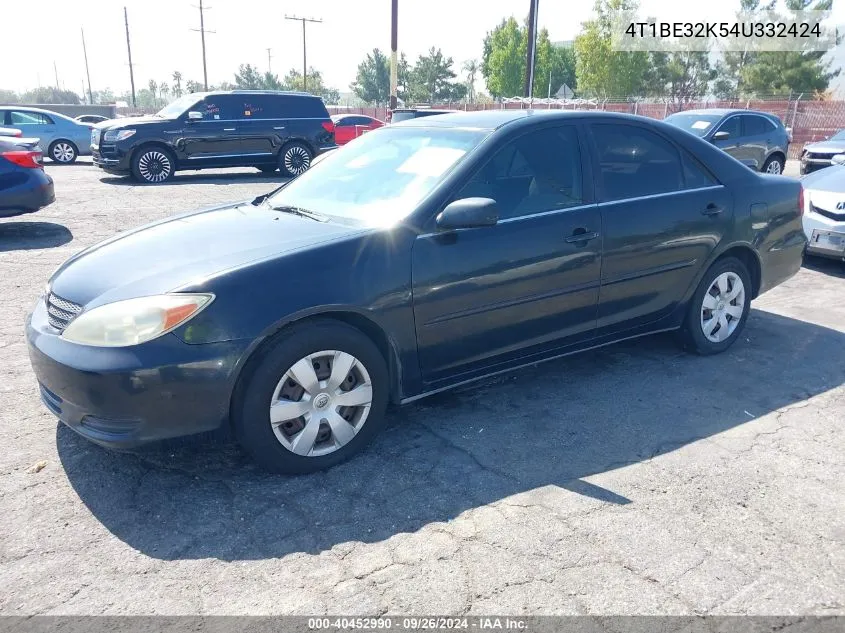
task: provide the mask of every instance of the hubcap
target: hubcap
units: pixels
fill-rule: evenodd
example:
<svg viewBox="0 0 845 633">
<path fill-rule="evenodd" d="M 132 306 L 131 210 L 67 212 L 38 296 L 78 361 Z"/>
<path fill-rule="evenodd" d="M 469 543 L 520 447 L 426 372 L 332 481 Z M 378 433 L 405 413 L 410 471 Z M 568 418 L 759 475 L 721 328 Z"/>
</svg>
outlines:
<svg viewBox="0 0 845 633">
<path fill-rule="evenodd" d="M 745 297 L 744 286 L 740 277 L 735 272 L 724 272 L 714 279 L 703 300 L 700 322 L 703 333 L 710 342 L 718 343 L 727 340 L 734 332 L 742 317 L 745 306 Z"/>
<path fill-rule="evenodd" d="M 275 388 L 270 404 L 269 417 L 272 429 L 277 439 L 287 450 L 302 456 L 320 456 L 334 452 L 352 440 L 366 422 L 372 403 L 372 387 L 369 374 L 363 364 L 351 354 L 334 350 L 326 350 L 307 355 L 288 369 Z"/>
<path fill-rule="evenodd" d="M 774 160 L 767 166 L 767 173 L 772 174 L 780 174 L 782 170 L 781 165 L 778 160 Z"/>
<path fill-rule="evenodd" d="M 143 154 L 139 160 L 138 167 L 141 175 L 147 182 L 159 182 L 163 181 L 169 177 L 172 168 L 171 163 L 167 155 L 159 151 L 148 151 Z"/>
<path fill-rule="evenodd" d="M 309 168 L 311 159 L 309 154 L 303 147 L 295 146 L 290 148 L 285 152 L 284 159 L 284 166 L 291 174 L 299 175 Z"/>
<path fill-rule="evenodd" d="M 69 162 L 74 158 L 75 152 L 73 148 L 69 143 L 61 142 L 54 145 L 52 154 L 55 159 L 60 162 Z"/>
</svg>

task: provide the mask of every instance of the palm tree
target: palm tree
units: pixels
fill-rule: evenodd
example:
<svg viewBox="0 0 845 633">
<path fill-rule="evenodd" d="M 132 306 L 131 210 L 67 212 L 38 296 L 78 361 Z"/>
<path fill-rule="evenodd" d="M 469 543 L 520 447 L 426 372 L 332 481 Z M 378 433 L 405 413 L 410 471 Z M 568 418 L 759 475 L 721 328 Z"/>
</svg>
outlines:
<svg viewBox="0 0 845 633">
<path fill-rule="evenodd" d="M 153 106 L 157 108 L 157 89 L 158 87 L 156 82 L 152 79 L 150 79 L 148 85 L 149 90 L 152 94 L 153 102 Z"/>
<path fill-rule="evenodd" d="M 463 69 L 467 74 L 467 86 L 468 90 L 467 95 L 470 103 L 474 103 L 476 94 L 475 93 L 475 88 L 474 84 L 477 74 L 480 69 L 480 63 L 475 59 L 471 59 L 464 62 Z"/>
<path fill-rule="evenodd" d="M 173 93 L 176 98 L 182 97 L 182 89 L 181 85 L 182 75 L 180 71 L 174 71 L 172 75 L 173 85 Z"/>
<path fill-rule="evenodd" d="M 159 90 L 159 94 L 161 97 L 163 105 L 167 103 L 167 95 L 169 95 L 170 89 L 168 85 L 165 81 L 160 82 L 158 88 Z"/>
</svg>

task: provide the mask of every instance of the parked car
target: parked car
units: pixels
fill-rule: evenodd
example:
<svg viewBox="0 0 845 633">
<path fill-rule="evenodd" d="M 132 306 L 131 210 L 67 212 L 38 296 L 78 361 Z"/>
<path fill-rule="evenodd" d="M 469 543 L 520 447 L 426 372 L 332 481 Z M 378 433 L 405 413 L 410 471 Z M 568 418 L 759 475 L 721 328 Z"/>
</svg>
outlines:
<svg viewBox="0 0 845 633">
<path fill-rule="evenodd" d="M 305 93 L 265 91 L 220 91 L 185 95 L 151 116 L 102 123 L 90 135 L 95 165 L 110 173 L 127 174 L 144 183 L 161 183 L 171 178 L 177 170 L 253 166 L 271 174 L 278 168 L 286 176 L 296 176 L 307 170 L 314 156 L 335 147 L 334 126 L 322 99 Z"/>
<path fill-rule="evenodd" d="M 774 174 L 781 174 L 784 170 L 790 139 L 789 134 L 778 117 L 761 111 L 726 109 L 717 109 L 713 108 L 680 112 L 666 117 L 665 122 L 688 131 L 720 148 L 754 170 Z"/>
<path fill-rule="evenodd" d="M 832 166 L 827 169 L 815 171 L 801 179 L 805 188 L 803 226 L 808 242 L 806 253 L 845 261 L 845 154 L 837 154 L 832 159 Z"/>
<path fill-rule="evenodd" d="M 91 124 L 97 124 L 106 121 L 111 119 L 101 115 L 87 114 L 76 116 L 75 120 L 82 123 Z"/>
<path fill-rule="evenodd" d="M 20 129 L 4 127 L 0 127 L 0 137 L 22 137 L 23 135 Z"/>
<path fill-rule="evenodd" d="M 0 107 L 0 124 L 20 129 L 27 138 L 39 138 L 48 158 L 57 163 L 68 164 L 75 162 L 78 156 L 90 154 L 89 144 L 91 125 L 81 123 L 64 115 L 44 109 L 12 105 Z"/>
<path fill-rule="evenodd" d="M 337 145 L 343 145 L 367 132 L 374 130 L 385 125 L 384 122 L 369 116 L 356 114 L 343 114 L 331 116 L 335 126 L 335 137 Z"/>
<path fill-rule="evenodd" d="M 230 420 L 239 439 L 261 465 L 281 472 L 307 472 L 328 467 L 358 452 L 383 426 L 386 403 L 403 403 L 483 377 L 641 335 L 676 329 L 689 350 L 706 355 L 725 351 L 741 336 L 752 300 L 798 272 L 806 242 L 801 224 L 801 182 L 752 172 L 710 144 L 665 123 L 628 115 L 587 111 L 503 110 L 438 116 L 387 126 L 331 153 L 311 170 L 258 198 L 170 218 L 102 242 L 69 259 L 53 275 L 25 325 L 31 359 L 45 405 L 73 430 L 104 446 L 122 447 L 213 429 Z"/>
<path fill-rule="evenodd" d="M 418 118 L 450 113 L 454 113 L 454 110 L 447 110 L 423 108 L 398 108 L 388 112 L 388 123 L 397 123 L 408 120 Z"/>
<path fill-rule="evenodd" d="M 828 139 L 823 141 L 806 144 L 803 149 L 800 159 L 800 173 L 804 175 L 830 166 L 833 156 L 843 154 L 845 154 L 845 130 L 841 130 Z"/>
<path fill-rule="evenodd" d="M 53 181 L 44 171 L 42 161 L 42 153 L 38 139 L 3 137 L 0 140 L 0 217 L 7 217 L 34 212 L 52 203 L 55 199 Z"/>
</svg>

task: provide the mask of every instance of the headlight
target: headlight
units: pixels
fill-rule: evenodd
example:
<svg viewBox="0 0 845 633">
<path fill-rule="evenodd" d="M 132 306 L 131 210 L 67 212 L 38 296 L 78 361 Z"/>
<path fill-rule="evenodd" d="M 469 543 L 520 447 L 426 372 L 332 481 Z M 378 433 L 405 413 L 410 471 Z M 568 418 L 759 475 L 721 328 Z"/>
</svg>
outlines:
<svg viewBox="0 0 845 633">
<path fill-rule="evenodd" d="M 131 299 L 103 305 L 88 311 L 82 312 L 64 331 L 62 336 L 69 341 L 86 345 L 102 347 L 121 347 L 141 344 L 171 331 L 195 316 L 215 298 L 213 294 L 167 294 Z"/>
<path fill-rule="evenodd" d="M 110 130 L 106 131 L 104 137 L 104 141 L 111 142 L 121 141 L 131 137 L 137 131 L 133 129 L 124 129 L 122 130 Z"/>
</svg>

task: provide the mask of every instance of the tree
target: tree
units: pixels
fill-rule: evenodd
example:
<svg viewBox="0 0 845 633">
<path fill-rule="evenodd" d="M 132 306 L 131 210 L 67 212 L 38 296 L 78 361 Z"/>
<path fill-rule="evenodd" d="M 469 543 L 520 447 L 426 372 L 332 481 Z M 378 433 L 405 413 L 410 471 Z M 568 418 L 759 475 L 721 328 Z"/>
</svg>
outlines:
<svg viewBox="0 0 845 633">
<path fill-rule="evenodd" d="M 397 90 L 404 102 L 409 102 L 411 99 L 411 67 L 404 53 L 401 53 L 397 65 Z"/>
<path fill-rule="evenodd" d="M 45 104 L 79 104 L 80 100 L 79 95 L 72 91 L 68 90 L 61 90 L 54 87 L 40 87 L 33 90 L 28 91 L 20 96 L 20 102 L 24 103 Z"/>
<path fill-rule="evenodd" d="M 152 97 L 152 106 L 156 108 L 158 103 L 157 94 L 158 86 L 154 79 L 150 79 L 148 83 L 148 89 Z"/>
<path fill-rule="evenodd" d="M 92 96 L 93 94 L 94 103 L 99 104 L 111 104 L 115 102 L 115 96 L 110 88 L 105 89 L 100 91 L 93 91 Z"/>
<path fill-rule="evenodd" d="M 539 31 L 535 53 L 535 71 L 533 89 L 533 94 L 540 97 L 555 94 L 564 83 L 574 90 L 577 84 L 576 79 L 576 64 L 575 53 L 573 49 L 555 45 L 551 43 L 547 29 L 543 28 Z"/>
<path fill-rule="evenodd" d="M 263 83 L 263 88 L 269 90 L 283 90 L 284 87 L 278 76 L 268 71 L 264 75 L 262 79 Z"/>
<path fill-rule="evenodd" d="M 263 77 L 256 67 L 249 64 L 241 64 L 235 76 L 235 85 L 240 89 L 262 89 L 264 86 Z"/>
<path fill-rule="evenodd" d="M 178 99 L 182 96 L 182 85 L 181 87 L 182 76 L 181 72 L 175 70 L 172 74 L 173 88 L 173 92 L 174 96 Z"/>
<path fill-rule="evenodd" d="M 488 90 L 493 97 L 508 97 L 521 95 L 523 91 L 526 54 L 526 40 L 519 25 L 514 17 L 505 19 L 492 31 L 487 33 L 484 39 L 481 69 L 482 74 L 485 79 Z"/>
<path fill-rule="evenodd" d="M 203 84 L 193 80 L 187 80 L 185 86 L 187 93 L 203 92 Z"/>
<path fill-rule="evenodd" d="M 709 85 L 716 75 L 716 71 L 711 67 L 708 52 L 700 51 L 685 51 L 677 53 L 653 52 L 650 57 L 651 63 L 649 70 L 646 75 L 647 92 L 658 95 L 667 95 L 674 103 L 685 103 L 701 97 L 707 94 Z"/>
<path fill-rule="evenodd" d="M 302 91 L 307 87 L 307 92 L 321 97 L 327 104 L 336 104 L 340 99 L 339 92 L 333 88 L 326 87 L 323 82 L 322 74 L 312 67 L 308 67 L 307 85 L 303 85 L 303 79 L 302 74 L 295 69 L 291 69 L 285 76 L 282 82 L 283 89 L 287 90 Z"/>
<path fill-rule="evenodd" d="M 596 16 L 582 25 L 582 32 L 575 38 L 576 76 L 579 93 L 590 96 L 603 98 L 643 94 L 649 62 L 649 55 L 643 51 L 629 52 L 612 50 L 611 39 L 611 26 L 610 11 L 636 11 L 637 5 L 636 0 L 596 0 L 594 8 Z"/>
<path fill-rule="evenodd" d="M 168 101 L 167 97 L 168 97 L 170 90 L 169 85 L 163 81 L 159 83 L 158 89 L 162 104 L 166 104 Z"/>
<path fill-rule="evenodd" d="M 6 89 L 0 89 L 0 104 L 13 104 L 19 102 L 19 96 L 15 91 Z"/>
<path fill-rule="evenodd" d="M 474 59 L 465 61 L 462 68 L 467 75 L 466 81 L 468 100 L 470 103 L 474 103 L 476 96 L 475 83 L 480 67 L 478 60 Z"/>
<path fill-rule="evenodd" d="M 358 66 L 356 78 L 350 87 L 358 98 L 367 103 L 379 106 L 389 103 L 390 91 L 390 71 L 389 60 L 378 48 L 374 48 Z"/>
<path fill-rule="evenodd" d="M 452 69 L 453 59 L 443 55 L 441 50 L 431 47 L 427 55 L 421 55 L 418 59 L 411 72 L 411 95 L 413 100 L 431 103 L 446 101 L 458 101 L 466 95 L 466 84 L 451 82 L 457 76 Z"/>
</svg>

